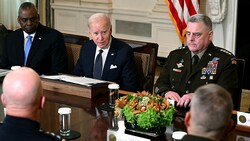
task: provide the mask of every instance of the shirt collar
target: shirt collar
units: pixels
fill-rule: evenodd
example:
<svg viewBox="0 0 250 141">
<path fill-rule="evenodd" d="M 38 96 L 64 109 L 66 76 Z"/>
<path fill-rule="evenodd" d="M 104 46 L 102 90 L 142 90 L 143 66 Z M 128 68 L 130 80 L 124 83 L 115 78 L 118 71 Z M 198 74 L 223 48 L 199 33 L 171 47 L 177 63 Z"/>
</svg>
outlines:
<svg viewBox="0 0 250 141">
<path fill-rule="evenodd" d="M 194 57 L 192 56 L 197 55 L 199 58 L 200 59 L 203 55 L 207 49 L 205 49 L 203 50 L 197 54 L 193 54 L 195 53 L 191 52 L 191 57 Z"/>
<path fill-rule="evenodd" d="M 29 34 L 24 31 L 23 30 L 24 38 L 24 39 L 28 38 L 26 37 L 30 35 L 30 37 L 31 35 L 33 39 L 34 37 L 36 33 L 37 32 L 30 34 Z"/>
</svg>

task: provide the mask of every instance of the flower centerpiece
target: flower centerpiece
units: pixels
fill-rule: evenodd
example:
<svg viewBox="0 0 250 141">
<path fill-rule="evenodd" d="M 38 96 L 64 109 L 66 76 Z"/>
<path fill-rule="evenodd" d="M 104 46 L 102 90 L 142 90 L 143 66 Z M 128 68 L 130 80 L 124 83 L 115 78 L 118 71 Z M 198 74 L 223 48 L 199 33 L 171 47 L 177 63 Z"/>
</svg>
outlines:
<svg viewBox="0 0 250 141">
<path fill-rule="evenodd" d="M 120 117 L 124 116 L 125 120 L 125 127 L 131 129 L 148 132 L 159 133 L 165 132 L 167 126 L 171 125 L 174 118 L 175 110 L 174 108 L 166 99 L 159 95 L 155 95 L 148 93 L 150 92 L 143 91 L 142 92 L 134 93 L 135 94 L 126 95 L 116 100 L 115 107 L 115 116 Z"/>
</svg>

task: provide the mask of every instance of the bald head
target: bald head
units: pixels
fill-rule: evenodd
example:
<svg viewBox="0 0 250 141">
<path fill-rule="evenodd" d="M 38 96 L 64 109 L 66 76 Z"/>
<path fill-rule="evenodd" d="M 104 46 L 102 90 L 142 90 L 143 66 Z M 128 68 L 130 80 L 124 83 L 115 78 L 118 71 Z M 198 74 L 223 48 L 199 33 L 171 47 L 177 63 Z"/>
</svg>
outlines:
<svg viewBox="0 0 250 141">
<path fill-rule="evenodd" d="M 41 81 L 39 76 L 35 71 L 30 68 L 24 67 L 19 68 L 19 69 L 12 71 L 5 76 L 3 83 L 3 87 L 2 102 L 7 109 L 6 113 L 17 114 L 18 112 L 19 111 L 25 113 L 24 110 L 29 110 L 33 112 L 41 107 L 42 91 Z"/>
</svg>

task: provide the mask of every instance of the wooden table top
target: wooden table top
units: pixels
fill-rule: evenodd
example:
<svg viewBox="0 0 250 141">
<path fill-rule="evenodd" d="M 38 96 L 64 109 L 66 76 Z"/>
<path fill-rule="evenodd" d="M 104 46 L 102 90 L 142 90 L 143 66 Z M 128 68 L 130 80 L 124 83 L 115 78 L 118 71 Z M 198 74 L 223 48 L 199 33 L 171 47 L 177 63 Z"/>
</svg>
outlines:
<svg viewBox="0 0 250 141">
<path fill-rule="evenodd" d="M 88 98 L 75 95 L 67 94 L 60 91 L 55 91 L 44 89 L 44 94 L 46 97 L 45 106 L 42 111 L 41 118 L 41 128 L 47 131 L 54 132 L 59 132 L 59 115 L 57 111 L 60 107 L 66 106 L 72 108 L 71 119 L 71 129 L 80 133 L 81 134 L 80 138 L 74 140 L 76 141 L 93 141 L 97 140 L 104 141 L 107 139 L 107 130 L 113 126 L 113 113 L 101 109 L 100 106 L 108 102 L 109 94 L 107 93 L 98 94 L 95 98 Z M 225 136 L 224 140 L 231 141 L 242 141 L 242 139 L 249 140 L 250 136 L 249 128 L 242 127 L 236 126 Z M 176 121 L 174 122 L 174 126 L 184 130 L 185 130 L 185 126 L 180 118 L 176 118 Z M 166 134 L 163 140 L 171 140 L 171 134 Z M 127 92 L 121 91 L 123 94 L 127 94 Z M 1 114 L 0 120 L 4 119 Z"/>
<path fill-rule="evenodd" d="M 66 94 L 59 93 L 45 90 L 44 93 L 47 98 L 45 103 L 45 107 L 42 114 L 41 121 L 41 127 L 45 130 L 52 131 L 50 132 L 55 132 L 59 131 L 59 115 L 57 111 L 59 107 L 66 106 L 72 108 L 71 119 L 71 129 L 77 131 L 81 133 L 81 137 L 75 140 L 78 141 L 89 141 L 100 140 L 105 141 L 107 138 L 107 130 L 113 126 L 112 122 L 113 115 L 108 111 L 100 109 L 100 105 L 108 102 L 108 95 L 101 95 L 97 97 L 91 99 L 87 99 L 82 97 L 73 96 Z M 238 130 L 234 127 L 225 137 L 223 140 L 232 141 L 237 141 L 241 138 L 248 137 L 249 139 L 250 135 L 249 132 L 246 132 Z M 185 127 L 182 121 L 180 121 L 180 118 L 176 118 L 175 126 L 179 129 L 184 129 Z M 166 140 L 170 140 L 168 139 L 171 138 L 171 135 L 166 135 Z"/>
</svg>

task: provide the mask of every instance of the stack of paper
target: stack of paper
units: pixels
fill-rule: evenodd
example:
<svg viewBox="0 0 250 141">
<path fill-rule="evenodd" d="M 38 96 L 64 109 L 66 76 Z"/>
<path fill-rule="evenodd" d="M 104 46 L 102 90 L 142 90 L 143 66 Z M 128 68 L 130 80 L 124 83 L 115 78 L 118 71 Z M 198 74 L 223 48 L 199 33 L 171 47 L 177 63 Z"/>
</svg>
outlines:
<svg viewBox="0 0 250 141">
<path fill-rule="evenodd" d="M 102 83 L 106 83 L 106 81 L 99 80 L 85 77 L 74 76 L 70 75 L 49 75 L 51 76 L 42 75 L 41 77 L 43 78 L 55 80 L 59 80 L 72 83 L 81 85 L 90 86 L 94 84 Z"/>
</svg>

